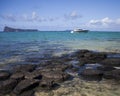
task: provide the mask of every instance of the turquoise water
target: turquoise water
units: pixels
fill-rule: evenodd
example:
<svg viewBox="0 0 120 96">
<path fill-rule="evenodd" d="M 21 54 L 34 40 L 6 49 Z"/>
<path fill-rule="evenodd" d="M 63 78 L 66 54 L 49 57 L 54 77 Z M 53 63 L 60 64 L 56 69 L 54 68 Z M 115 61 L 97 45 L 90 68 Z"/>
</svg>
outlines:
<svg viewBox="0 0 120 96">
<path fill-rule="evenodd" d="M 97 51 L 117 52 L 120 52 L 120 32 L 93 32 L 91 31 L 87 33 L 76 33 L 64 32 L 56 31 L 58 32 L 52 31 L 46 31 L 42 32 L 43 31 L 39 32 L 0 32 L 0 64 L 18 62 L 24 60 L 24 58 L 29 57 L 39 57 L 46 58 L 50 56 L 54 56 L 59 55 L 66 53 L 67 53 L 80 49 L 87 49 Z"/>
</svg>

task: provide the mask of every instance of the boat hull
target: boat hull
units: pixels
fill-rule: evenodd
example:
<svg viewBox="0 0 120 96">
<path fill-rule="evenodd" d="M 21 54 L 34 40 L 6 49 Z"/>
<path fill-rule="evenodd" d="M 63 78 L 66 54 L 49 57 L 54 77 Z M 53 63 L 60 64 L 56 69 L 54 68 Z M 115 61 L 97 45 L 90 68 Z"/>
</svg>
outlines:
<svg viewBox="0 0 120 96">
<path fill-rule="evenodd" d="M 76 32 L 80 32 L 78 33 L 83 32 L 88 32 L 90 30 L 77 30 L 79 31 L 75 30 L 73 31 Z"/>
</svg>

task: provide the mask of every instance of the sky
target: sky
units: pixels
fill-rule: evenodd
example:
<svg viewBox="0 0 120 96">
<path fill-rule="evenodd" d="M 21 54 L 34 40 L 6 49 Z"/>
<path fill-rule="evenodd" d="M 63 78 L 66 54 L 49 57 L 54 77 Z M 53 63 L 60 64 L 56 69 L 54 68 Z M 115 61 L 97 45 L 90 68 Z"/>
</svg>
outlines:
<svg viewBox="0 0 120 96">
<path fill-rule="evenodd" d="M 17 28 L 37 29 L 42 30 L 70 30 L 76 28 L 87 29 L 91 30 L 104 31 L 120 31 L 120 0 L 0 0 L 0 30 L 3 30 L 4 26 L 7 26 Z"/>
</svg>

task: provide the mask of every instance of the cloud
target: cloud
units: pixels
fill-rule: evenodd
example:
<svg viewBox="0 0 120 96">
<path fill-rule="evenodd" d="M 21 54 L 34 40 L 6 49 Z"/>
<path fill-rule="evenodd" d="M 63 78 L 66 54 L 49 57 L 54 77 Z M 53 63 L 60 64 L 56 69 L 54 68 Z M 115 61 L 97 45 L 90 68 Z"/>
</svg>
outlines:
<svg viewBox="0 0 120 96">
<path fill-rule="evenodd" d="M 59 17 L 50 17 L 49 16 L 48 21 L 52 21 L 50 22 L 55 21 L 56 21 L 60 19 Z"/>
<path fill-rule="evenodd" d="M 58 17 L 47 17 L 45 18 L 40 16 L 40 15 L 33 11 L 31 14 L 24 14 L 18 15 L 8 14 L 0 15 L 0 19 L 1 18 L 7 21 L 10 20 L 8 21 L 15 22 L 15 21 L 22 22 L 20 21 L 25 22 L 51 22 L 55 21 L 59 19 Z"/>
<path fill-rule="evenodd" d="M 120 19 L 119 17 L 116 21 L 116 24 L 120 24 Z"/>
<path fill-rule="evenodd" d="M 99 27 L 97 26 L 102 27 L 107 27 L 120 25 L 120 18 L 116 19 L 111 19 L 108 17 L 106 17 L 102 19 L 93 19 L 89 21 L 87 25 L 93 27 L 91 26 L 95 27 Z"/>
<path fill-rule="evenodd" d="M 64 19 L 65 20 L 75 20 L 80 18 L 83 16 L 79 15 L 76 11 L 74 11 L 68 14 L 66 14 L 61 17 L 57 16 L 59 17 L 52 17 L 54 16 L 50 17 L 51 16 L 47 17 L 42 17 L 36 12 L 34 11 L 30 14 L 20 14 L 22 15 L 14 14 L 4 14 L 0 15 L 0 19 L 1 18 L 4 20 L 12 22 L 54 22 L 55 21 Z"/>
<path fill-rule="evenodd" d="M 31 15 L 27 15 L 27 14 L 22 15 L 20 19 L 23 21 L 34 22 L 41 22 L 46 20 L 42 18 L 38 15 L 37 14 L 36 12 L 32 12 L 32 14 Z"/>
<path fill-rule="evenodd" d="M 75 20 L 83 17 L 80 15 L 75 11 L 72 12 L 68 14 L 65 14 L 64 17 L 65 19 L 70 20 Z"/>
<path fill-rule="evenodd" d="M 0 15 L 0 16 L 2 19 L 14 22 L 16 21 L 16 17 L 12 14 L 9 14 L 5 15 Z"/>
</svg>

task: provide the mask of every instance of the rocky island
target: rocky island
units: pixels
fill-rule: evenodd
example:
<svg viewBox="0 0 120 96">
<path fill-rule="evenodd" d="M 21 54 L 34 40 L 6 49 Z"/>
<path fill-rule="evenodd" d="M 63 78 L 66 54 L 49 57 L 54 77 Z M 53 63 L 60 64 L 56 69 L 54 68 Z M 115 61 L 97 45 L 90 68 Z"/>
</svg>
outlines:
<svg viewBox="0 0 120 96">
<path fill-rule="evenodd" d="M 35 31 L 39 31 L 36 29 L 21 29 L 13 28 L 6 26 L 5 26 L 3 31 L 6 32 L 22 32 L 29 31 L 27 32 Z"/>
</svg>

